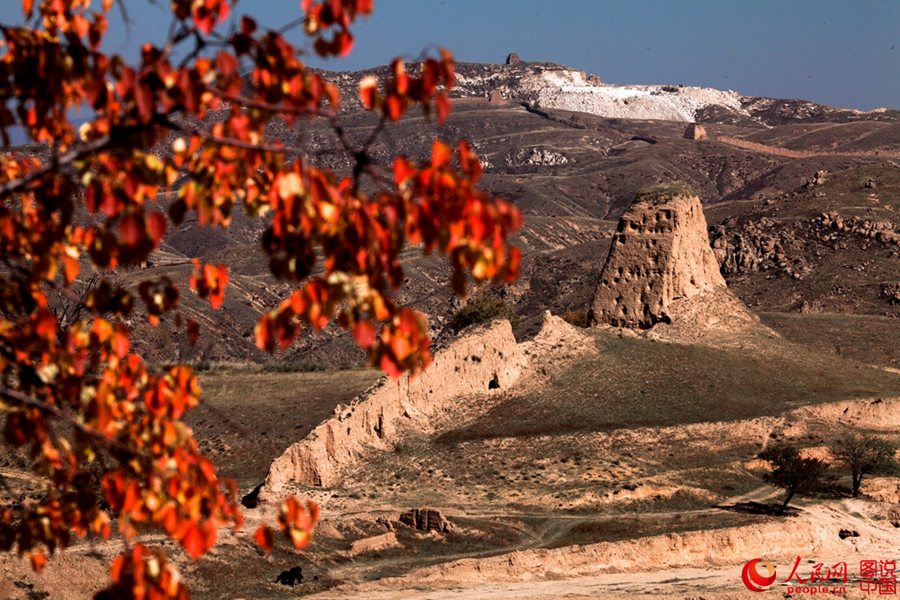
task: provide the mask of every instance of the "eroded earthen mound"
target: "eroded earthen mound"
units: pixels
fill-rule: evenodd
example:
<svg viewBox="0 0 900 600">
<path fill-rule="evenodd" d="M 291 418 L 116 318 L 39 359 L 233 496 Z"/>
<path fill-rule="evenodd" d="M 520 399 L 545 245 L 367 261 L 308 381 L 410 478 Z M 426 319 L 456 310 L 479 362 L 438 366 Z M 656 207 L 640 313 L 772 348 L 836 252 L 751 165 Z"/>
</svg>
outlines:
<svg viewBox="0 0 900 600">
<path fill-rule="evenodd" d="M 370 450 L 391 448 L 398 438 L 398 428 L 427 422 L 427 416 L 452 399 L 504 390 L 519 378 L 527 362 L 522 350 L 517 344 L 508 321 L 497 321 L 489 326 L 474 329 L 437 353 L 432 364 L 422 373 L 412 379 L 407 375 L 397 381 L 385 379 L 372 390 L 352 402 L 349 407 L 337 406 L 334 416 L 319 425 L 306 438 L 290 447 L 271 466 L 258 498 L 264 500 L 279 492 L 289 482 L 310 486 L 328 487 L 338 482 L 343 469 L 353 466 L 362 454 Z"/>
<path fill-rule="evenodd" d="M 706 221 L 699 197 L 685 185 L 673 184 L 652 188 L 639 194 L 620 220 L 591 305 L 591 325 L 606 324 L 614 326 L 647 329 L 658 323 L 672 323 L 679 312 L 692 321 L 705 320 L 699 313 L 712 311 L 711 317 L 738 316 L 743 320 L 753 320 L 737 299 L 732 299 L 709 243 Z M 729 313 L 716 315 L 716 311 Z"/>
</svg>

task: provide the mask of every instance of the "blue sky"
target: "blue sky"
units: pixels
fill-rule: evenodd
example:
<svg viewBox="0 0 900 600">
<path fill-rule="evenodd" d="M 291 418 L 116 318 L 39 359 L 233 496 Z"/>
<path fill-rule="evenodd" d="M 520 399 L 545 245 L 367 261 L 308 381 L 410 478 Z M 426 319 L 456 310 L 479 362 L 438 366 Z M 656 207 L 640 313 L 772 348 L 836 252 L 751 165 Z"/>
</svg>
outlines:
<svg viewBox="0 0 900 600">
<path fill-rule="evenodd" d="M 620 83 L 665 83 L 709 86 L 754 95 L 808 99 L 838 106 L 867 109 L 883 106 L 900 109 L 900 0 L 375 0 L 375 14 L 357 27 L 358 44 L 349 58 L 309 63 L 331 69 L 359 69 L 385 63 L 398 54 L 412 59 L 428 47 L 448 46 L 460 61 L 501 62 L 509 52 L 517 52 L 525 60 L 557 62 L 596 74 L 606 81 Z M 125 0 L 133 21 L 129 32 L 118 17 L 111 23 L 113 46 L 133 55 L 144 39 L 161 40 L 167 32 L 166 0 Z M 299 0 L 239 0 L 235 12 L 251 14 L 272 27 L 284 24 L 299 14 Z M 18 20 L 18 0 L 1 0 L 0 19 L 7 24 Z M 298 31 L 292 41 L 302 40 Z"/>
</svg>

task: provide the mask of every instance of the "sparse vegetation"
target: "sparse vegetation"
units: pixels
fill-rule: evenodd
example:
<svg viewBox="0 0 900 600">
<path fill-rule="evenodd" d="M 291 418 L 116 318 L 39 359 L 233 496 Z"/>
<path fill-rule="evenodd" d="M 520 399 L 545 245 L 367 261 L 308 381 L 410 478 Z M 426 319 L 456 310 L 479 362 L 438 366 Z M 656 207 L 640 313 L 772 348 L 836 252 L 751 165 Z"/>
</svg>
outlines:
<svg viewBox="0 0 900 600">
<path fill-rule="evenodd" d="M 319 361 L 300 358 L 291 358 L 289 359 L 273 359 L 259 363 L 252 362 L 218 361 L 202 359 L 197 361 L 187 363 L 197 373 L 247 374 L 266 373 L 305 373 L 320 372 L 332 370 L 336 371 L 351 368 L 341 364 L 333 364 L 329 365 Z"/>
<path fill-rule="evenodd" d="M 831 449 L 831 454 L 834 460 L 849 469 L 851 476 L 853 498 L 859 496 L 862 479 L 866 475 L 889 471 L 896 466 L 894 456 L 896 450 L 894 445 L 886 440 L 869 435 L 863 436 L 856 435 L 837 442 Z"/>
<path fill-rule="evenodd" d="M 589 309 L 586 307 L 569 310 L 563 315 L 563 319 L 567 322 L 575 326 L 585 328 L 589 327 Z"/>
<path fill-rule="evenodd" d="M 494 296 L 482 296 L 468 301 L 466 305 L 453 314 L 448 326 L 453 332 L 458 332 L 472 325 L 488 322 L 495 319 L 508 319 L 515 327 L 518 318 L 513 308 L 506 301 Z"/>
<path fill-rule="evenodd" d="M 900 508 L 892 508 L 888 513 L 887 518 L 891 525 L 896 528 L 900 528 Z"/>
<path fill-rule="evenodd" d="M 815 493 L 824 488 L 828 481 L 828 466 L 824 461 L 814 458 L 803 458 L 796 447 L 788 444 L 776 444 L 764 450 L 757 456 L 761 459 L 767 461 L 772 465 L 772 469 L 765 477 L 765 481 L 775 486 L 783 488 L 788 493 L 779 511 L 784 512 L 792 498 L 798 494 L 806 495 Z"/>
</svg>

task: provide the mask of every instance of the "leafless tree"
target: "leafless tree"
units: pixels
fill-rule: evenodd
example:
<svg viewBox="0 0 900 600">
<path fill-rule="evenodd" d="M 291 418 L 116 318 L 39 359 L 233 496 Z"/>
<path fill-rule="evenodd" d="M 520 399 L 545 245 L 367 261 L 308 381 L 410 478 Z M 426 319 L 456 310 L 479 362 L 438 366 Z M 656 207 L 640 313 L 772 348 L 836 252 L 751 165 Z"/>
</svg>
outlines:
<svg viewBox="0 0 900 600">
<path fill-rule="evenodd" d="M 896 451 L 895 446 L 888 441 L 869 435 L 864 436 L 853 436 L 838 442 L 831 449 L 831 455 L 836 462 L 840 463 L 850 470 L 851 476 L 853 497 L 859 496 L 862 479 L 865 475 L 888 471 L 895 466 L 894 456 Z"/>
</svg>

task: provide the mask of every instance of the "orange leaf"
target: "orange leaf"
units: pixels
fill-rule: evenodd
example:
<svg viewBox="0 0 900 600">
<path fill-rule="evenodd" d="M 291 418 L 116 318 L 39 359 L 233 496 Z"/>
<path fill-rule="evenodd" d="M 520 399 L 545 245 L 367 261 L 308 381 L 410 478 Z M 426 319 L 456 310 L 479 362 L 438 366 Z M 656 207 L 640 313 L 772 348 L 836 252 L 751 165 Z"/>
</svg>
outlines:
<svg viewBox="0 0 900 600">
<path fill-rule="evenodd" d="M 117 331 L 114 336 L 113 341 L 113 350 L 116 356 L 120 358 L 124 357 L 128 353 L 130 342 L 127 334 L 122 331 Z"/>
<path fill-rule="evenodd" d="M 77 259 L 76 259 L 67 255 L 63 257 L 64 269 L 66 280 L 69 283 L 73 282 L 79 273 L 80 271 L 80 266 Z"/>
<path fill-rule="evenodd" d="M 308 530 L 295 528 L 291 528 L 290 533 L 290 537 L 295 549 L 300 550 L 306 547 L 310 544 L 312 537 Z"/>
<path fill-rule="evenodd" d="M 409 178 L 415 174 L 415 168 L 403 157 L 397 157 L 394 162 L 394 177 L 396 185 L 400 186 Z"/>
<path fill-rule="evenodd" d="M 153 93 L 146 87 L 140 84 L 135 87 L 135 100 L 138 111 L 139 120 L 143 123 L 148 123 L 153 116 L 154 106 L 154 100 Z"/>
<path fill-rule="evenodd" d="M 337 34 L 336 42 L 338 46 L 338 54 L 343 57 L 349 54 L 352 49 L 354 42 L 353 36 L 347 32 L 343 31 Z"/>
<path fill-rule="evenodd" d="M 209 542 L 209 537 L 199 525 L 191 525 L 188 529 L 181 541 L 181 543 L 188 555 L 192 558 L 197 558 L 203 554 L 211 545 Z"/>
<path fill-rule="evenodd" d="M 42 312 L 37 318 L 37 323 L 35 329 L 38 336 L 47 340 L 51 340 L 56 336 L 57 326 L 57 320 L 50 312 Z"/>
<path fill-rule="evenodd" d="M 43 552 L 39 549 L 33 549 L 30 554 L 30 560 L 34 571 L 39 572 L 43 569 L 47 562 L 47 559 Z"/>
<path fill-rule="evenodd" d="M 403 371 L 389 354 L 383 354 L 378 367 L 387 374 L 391 379 L 397 379 L 401 376 Z"/>
<path fill-rule="evenodd" d="M 449 166 L 451 155 L 451 150 L 448 145 L 438 140 L 436 140 L 433 145 L 432 154 L 432 166 L 437 168 Z"/>
<path fill-rule="evenodd" d="M 444 94 L 439 94 L 435 100 L 437 111 L 437 117 L 439 125 L 444 125 L 449 115 L 451 108 L 449 98 Z"/>
<path fill-rule="evenodd" d="M 359 86 L 360 101 L 367 110 L 371 110 L 376 104 L 378 94 L 377 83 L 377 79 L 373 76 L 369 75 L 361 79 Z"/>
<path fill-rule="evenodd" d="M 412 351 L 412 345 L 407 337 L 396 332 L 390 337 L 390 347 L 396 359 L 401 362 L 407 358 Z"/>
<path fill-rule="evenodd" d="M 394 94 L 392 94 L 387 97 L 386 102 L 387 116 L 393 121 L 397 121 L 403 114 L 405 106 L 402 98 Z"/>
<path fill-rule="evenodd" d="M 120 230 L 122 239 L 128 246 L 137 246 L 140 242 L 144 234 L 144 228 L 139 217 L 130 213 L 124 217 L 120 223 Z"/>
<path fill-rule="evenodd" d="M 158 245 L 161 239 L 165 235 L 167 225 L 165 215 L 161 212 L 155 211 L 148 214 L 148 224 L 150 232 L 153 238 L 154 244 Z"/>
<path fill-rule="evenodd" d="M 265 525 L 261 525 L 255 532 L 254 537 L 255 543 L 266 552 L 271 552 L 274 542 L 274 534 L 271 528 Z"/>
<path fill-rule="evenodd" d="M 363 320 L 364 321 L 359 321 L 354 325 L 353 332 L 355 338 L 358 345 L 363 348 L 369 348 L 374 341 L 376 332 L 375 328 L 371 322 Z"/>
<path fill-rule="evenodd" d="M 216 267 L 215 284 L 210 294 L 210 303 L 214 310 L 220 308 L 224 300 L 224 291 L 228 281 L 228 269 L 224 266 L 220 265 Z"/>
<path fill-rule="evenodd" d="M 188 318 L 186 326 L 188 341 L 190 346 L 194 346 L 199 338 L 200 332 L 199 324 L 195 320 Z"/>
</svg>

